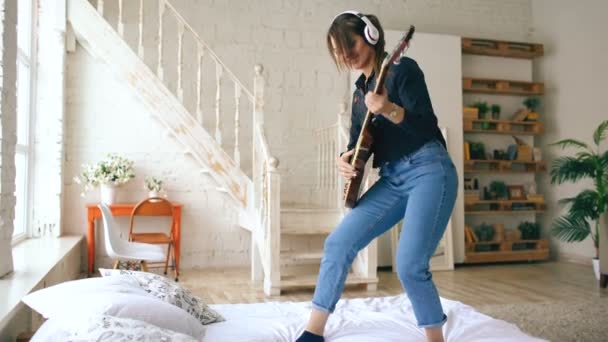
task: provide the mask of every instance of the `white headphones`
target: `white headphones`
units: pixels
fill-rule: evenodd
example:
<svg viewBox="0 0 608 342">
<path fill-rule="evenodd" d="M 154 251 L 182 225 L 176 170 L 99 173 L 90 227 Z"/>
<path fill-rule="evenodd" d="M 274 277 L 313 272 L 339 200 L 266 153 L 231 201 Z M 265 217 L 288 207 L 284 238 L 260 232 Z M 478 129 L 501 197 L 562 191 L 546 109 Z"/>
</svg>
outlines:
<svg viewBox="0 0 608 342">
<path fill-rule="evenodd" d="M 360 12 L 350 10 L 352 11 L 346 11 L 342 12 L 335 16 L 331 23 L 333 23 L 337 17 L 343 14 L 351 14 L 356 16 L 360 18 L 366 25 L 364 30 L 364 34 L 367 41 L 372 45 L 376 45 L 379 39 L 379 35 L 380 35 L 378 30 L 370 20 Z"/>
</svg>

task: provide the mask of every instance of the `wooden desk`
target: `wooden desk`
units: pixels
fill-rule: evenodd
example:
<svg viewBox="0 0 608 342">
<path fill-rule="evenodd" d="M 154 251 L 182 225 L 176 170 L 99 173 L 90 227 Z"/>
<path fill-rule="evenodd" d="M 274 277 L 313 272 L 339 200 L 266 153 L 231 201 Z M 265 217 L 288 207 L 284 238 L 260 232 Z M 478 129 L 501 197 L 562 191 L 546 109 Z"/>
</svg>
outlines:
<svg viewBox="0 0 608 342">
<path fill-rule="evenodd" d="M 96 203 L 86 204 L 88 221 L 87 235 L 88 263 L 88 276 L 93 273 L 95 258 L 95 223 L 96 219 L 101 219 L 101 211 Z M 180 256 L 181 224 L 181 214 L 182 204 L 180 203 L 173 202 L 173 217 L 174 225 L 172 228 L 174 239 L 174 248 L 176 263 L 176 268 L 179 272 Z M 130 216 L 134 208 L 137 203 L 122 203 L 110 205 L 111 212 L 115 216 Z M 161 216 L 161 214 L 149 213 L 145 213 L 144 216 Z"/>
</svg>

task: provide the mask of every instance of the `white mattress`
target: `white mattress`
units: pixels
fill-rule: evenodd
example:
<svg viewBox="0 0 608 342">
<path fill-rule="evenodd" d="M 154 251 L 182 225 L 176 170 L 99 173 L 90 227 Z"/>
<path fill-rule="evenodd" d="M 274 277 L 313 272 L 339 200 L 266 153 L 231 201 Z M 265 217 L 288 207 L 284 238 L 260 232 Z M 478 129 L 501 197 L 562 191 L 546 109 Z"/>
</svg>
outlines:
<svg viewBox="0 0 608 342">
<path fill-rule="evenodd" d="M 325 340 L 333 342 L 367 342 L 376 341 L 381 342 L 426 341 L 424 331 L 417 327 L 410 301 L 405 295 L 398 296 L 340 300 L 335 311 L 330 317 L 325 333 Z M 310 312 L 310 302 L 288 303 L 271 302 L 267 303 L 211 305 L 225 317 L 227 321 L 208 325 L 203 342 L 260 341 L 293 342 L 304 328 Z M 459 342 L 466 341 L 518 341 L 535 342 L 544 340 L 531 337 L 521 331 L 515 325 L 489 317 L 462 303 L 441 298 L 441 302 L 449 321 L 444 326 L 444 335 L 447 341 Z"/>
<path fill-rule="evenodd" d="M 400 296 L 341 300 L 338 304 L 335 313 L 331 315 L 326 328 L 325 340 L 329 342 L 381 342 L 426 341 L 423 330 L 417 328 L 410 301 L 404 294 Z M 271 302 L 268 303 L 210 305 L 226 318 L 225 322 L 208 325 L 202 342 L 294 342 L 304 328 L 310 312 L 310 302 Z M 444 334 L 447 342 L 477 341 L 498 342 L 515 341 L 536 342 L 544 340 L 528 336 L 512 324 L 489 317 L 462 303 L 441 298 L 442 304 L 449 321 L 444 326 Z M 49 320 L 37 332 L 32 341 L 66 341 L 66 334 L 53 326 L 53 321 Z"/>
</svg>

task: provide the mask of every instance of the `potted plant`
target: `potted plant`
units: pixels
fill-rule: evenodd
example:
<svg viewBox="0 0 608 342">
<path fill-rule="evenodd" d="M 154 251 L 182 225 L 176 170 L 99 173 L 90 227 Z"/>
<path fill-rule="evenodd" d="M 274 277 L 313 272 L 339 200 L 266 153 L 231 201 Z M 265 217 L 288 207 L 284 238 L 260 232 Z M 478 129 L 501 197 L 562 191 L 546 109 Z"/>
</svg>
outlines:
<svg viewBox="0 0 608 342">
<path fill-rule="evenodd" d="M 501 106 L 497 104 L 493 104 L 491 107 L 492 119 L 497 120 L 500 118 L 501 108 Z"/>
<path fill-rule="evenodd" d="M 595 146 L 591 146 L 579 140 L 573 139 L 564 139 L 552 144 L 562 148 L 573 147 L 580 151 L 574 156 L 563 156 L 555 159 L 552 163 L 550 174 L 552 184 L 561 184 L 567 182 L 575 183 L 580 180 L 590 178 L 594 184 L 591 188 L 581 190 L 576 196 L 561 199 L 560 203 L 570 206 L 568 212 L 554 221 L 551 232 L 560 239 L 567 242 L 582 241 L 591 235 L 596 251 L 593 263 L 597 278 L 599 279 L 599 238 L 601 222 L 606 222 L 606 214 L 608 206 L 608 150 L 600 151 L 600 143 L 608 137 L 608 119 L 599 125 L 594 132 L 593 139 Z M 603 227 L 602 233 L 608 233 L 608 227 Z"/>
<path fill-rule="evenodd" d="M 481 160 L 485 159 L 485 146 L 483 142 L 470 142 L 469 147 L 470 145 L 470 153 L 471 159 L 476 160 Z"/>
<path fill-rule="evenodd" d="M 483 101 L 476 101 L 472 106 L 472 107 L 476 107 L 478 110 L 479 119 L 485 119 L 486 117 L 486 113 L 488 112 L 489 108 L 487 102 Z"/>
<path fill-rule="evenodd" d="M 540 103 L 540 99 L 537 97 L 527 97 L 523 102 L 524 106 L 530 111 L 527 114 L 525 119 L 528 121 L 535 121 L 537 120 L 539 116 L 536 110 L 537 110 Z"/>
<path fill-rule="evenodd" d="M 155 177 L 151 176 L 147 176 L 144 181 L 145 187 L 148 191 L 148 197 L 152 198 L 156 197 L 160 197 L 161 192 L 163 189 L 162 184 L 163 186 L 163 181 Z"/>
<path fill-rule="evenodd" d="M 504 199 L 508 197 L 508 190 L 507 186 L 504 182 L 500 181 L 492 181 L 490 184 L 490 190 L 489 188 L 490 194 L 492 199 Z"/>
<path fill-rule="evenodd" d="M 89 164 L 83 165 L 84 170 L 79 177 L 75 177 L 74 181 L 79 184 L 84 184 L 84 191 L 81 195 L 95 188 L 100 187 L 101 199 L 101 203 L 112 204 L 116 202 L 116 187 L 126 183 L 131 179 L 135 177 L 133 166 L 133 162 L 123 157 L 113 154 L 108 154 L 104 159 L 94 164 Z"/>
<path fill-rule="evenodd" d="M 475 233 L 479 241 L 485 241 L 483 242 L 492 241 L 494 237 L 494 228 L 491 224 L 483 223 L 475 227 Z"/>
<path fill-rule="evenodd" d="M 521 239 L 526 240 L 536 240 L 540 239 L 540 234 L 541 228 L 539 223 L 533 222 L 523 221 L 525 222 L 521 222 L 518 226 L 518 229 L 521 233 Z"/>
</svg>

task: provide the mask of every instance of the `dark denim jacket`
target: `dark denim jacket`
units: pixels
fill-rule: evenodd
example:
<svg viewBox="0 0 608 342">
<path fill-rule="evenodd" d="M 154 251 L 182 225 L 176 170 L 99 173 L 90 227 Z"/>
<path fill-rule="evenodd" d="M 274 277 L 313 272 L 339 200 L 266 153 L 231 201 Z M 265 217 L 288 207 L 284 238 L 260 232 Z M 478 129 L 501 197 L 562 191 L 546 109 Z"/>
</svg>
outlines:
<svg viewBox="0 0 608 342">
<path fill-rule="evenodd" d="M 375 116 L 370 126 L 374 139 L 371 151 L 374 155 L 373 167 L 378 167 L 412 153 L 429 141 L 436 140 L 445 146 L 445 141 L 437 124 L 437 119 L 434 113 L 422 70 L 412 58 L 402 57 L 398 65 L 391 65 L 385 81 L 389 101 L 405 108 L 405 118 L 401 123 L 396 124 L 381 115 Z M 367 109 L 365 102 L 365 94 L 369 91 L 373 91 L 376 83 L 376 76 L 373 72 L 367 80 L 363 74 L 358 78 L 353 96 L 350 135 L 350 139 L 347 150 L 353 149 L 356 144 Z"/>
</svg>

